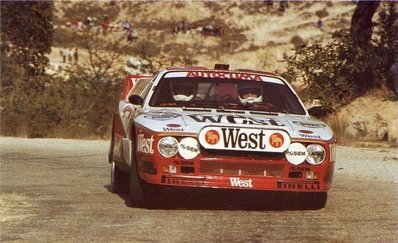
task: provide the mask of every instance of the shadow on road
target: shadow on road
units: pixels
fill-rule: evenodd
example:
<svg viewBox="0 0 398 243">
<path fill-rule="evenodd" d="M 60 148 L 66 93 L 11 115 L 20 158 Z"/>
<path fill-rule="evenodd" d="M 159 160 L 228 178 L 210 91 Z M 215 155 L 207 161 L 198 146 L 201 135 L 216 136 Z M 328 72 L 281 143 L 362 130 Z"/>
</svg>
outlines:
<svg viewBox="0 0 398 243">
<path fill-rule="evenodd" d="M 321 208 L 313 194 L 307 193 L 281 192 L 247 191 L 232 190 L 212 189 L 193 189 L 168 187 L 162 189 L 161 193 L 152 199 L 152 203 L 146 207 L 152 209 L 167 209 L 190 210 L 235 210 L 262 211 L 266 210 L 270 211 L 293 210 L 316 210 Z M 117 194 L 125 200 L 125 205 L 132 207 L 130 203 L 129 197 L 127 192 Z M 111 187 L 105 186 L 109 192 Z"/>
</svg>

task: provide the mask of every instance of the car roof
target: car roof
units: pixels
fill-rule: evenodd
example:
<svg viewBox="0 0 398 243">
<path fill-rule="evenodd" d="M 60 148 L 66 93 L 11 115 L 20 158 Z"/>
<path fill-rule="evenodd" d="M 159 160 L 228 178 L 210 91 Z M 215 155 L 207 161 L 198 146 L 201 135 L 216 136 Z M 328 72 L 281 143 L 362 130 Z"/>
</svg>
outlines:
<svg viewBox="0 0 398 243">
<path fill-rule="evenodd" d="M 237 72 L 242 73 L 248 73 L 264 75 L 278 77 L 278 75 L 274 73 L 265 71 L 262 71 L 250 69 L 229 69 L 229 65 L 228 64 L 216 64 L 214 68 L 212 69 L 200 66 L 182 66 L 170 67 L 166 68 L 166 70 L 175 71 L 205 71 L 214 72 L 214 71 L 218 72 L 222 72 L 237 73 Z"/>
</svg>

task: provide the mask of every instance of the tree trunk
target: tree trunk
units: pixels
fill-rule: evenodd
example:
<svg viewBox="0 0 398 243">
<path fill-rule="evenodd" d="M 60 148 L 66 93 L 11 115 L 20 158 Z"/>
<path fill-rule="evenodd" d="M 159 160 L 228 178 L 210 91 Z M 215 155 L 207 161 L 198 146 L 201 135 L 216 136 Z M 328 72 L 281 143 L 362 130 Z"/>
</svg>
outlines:
<svg viewBox="0 0 398 243">
<path fill-rule="evenodd" d="M 370 42 L 372 34 L 372 29 L 373 25 L 372 22 L 372 18 L 377 9 L 380 4 L 380 1 L 358 1 L 357 5 L 351 20 L 351 28 L 350 28 L 352 40 L 357 46 L 362 48 L 366 48 Z"/>
</svg>

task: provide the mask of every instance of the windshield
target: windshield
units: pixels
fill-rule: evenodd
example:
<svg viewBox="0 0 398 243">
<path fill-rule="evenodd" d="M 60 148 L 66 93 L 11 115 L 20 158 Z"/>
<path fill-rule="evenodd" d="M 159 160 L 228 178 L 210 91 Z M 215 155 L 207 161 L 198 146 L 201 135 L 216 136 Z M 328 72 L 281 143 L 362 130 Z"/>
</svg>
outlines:
<svg viewBox="0 0 398 243">
<path fill-rule="evenodd" d="M 174 72 L 166 73 L 161 79 L 155 89 L 149 105 L 155 107 L 171 107 L 194 108 L 229 109 L 256 111 L 276 112 L 305 115 L 305 111 L 296 96 L 286 84 L 279 79 L 265 76 L 234 73 L 229 73 L 202 71 L 196 72 Z"/>
</svg>

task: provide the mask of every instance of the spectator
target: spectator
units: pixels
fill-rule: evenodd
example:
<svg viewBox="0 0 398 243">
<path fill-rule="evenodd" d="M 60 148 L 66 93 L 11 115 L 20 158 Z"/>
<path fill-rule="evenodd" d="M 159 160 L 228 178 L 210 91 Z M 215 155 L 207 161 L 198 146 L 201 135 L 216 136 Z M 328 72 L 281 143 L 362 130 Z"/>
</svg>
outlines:
<svg viewBox="0 0 398 243">
<path fill-rule="evenodd" d="M 62 57 L 63 63 L 66 63 L 67 53 L 68 52 L 66 48 L 61 48 L 60 53 L 60 54 Z"/>
<path fill-rule="evenodd" d="M 280 7 L 279 9 L 280 15 L 283 15 L 286 9 L 287 7 L 288 9 L 288 1 L 286 0 L 281 0 L 280 3 Z"/>
<path fill-rule="evenodd" d="M 77 31 L 79 22 L 79 20 L 75 18 L 75 20 L 74 18 L 71 22 L 71 27 L 72 31 Z"/>
<path fill-rule="evenodd" d="M 177 35 L 179 31 L 179 27 L 178 26 L 174 26 L 173 29 L 173 35 L 177 36 L 175 35 Z"/>
<path fill-rule="evenodd" d="M 183 33 L 185 33 L 185 22 L 183 19 L 179 24 L 178 27 L 180 32 L 181 31 Z"/>
<path fill-rule="evenodd" d="M 72 63 L 72 49 L 71 47 L 67 53 L 68 59 L 69 64 L 70 63 Z"/>
<path fill-rule="evenodd" d="M 77 31 L 82 31 L 84 29 L 84 25 L 83 21 L 79 21 L 77 27 Z"/>
<path fill-rule="evenodd" d="M 87 17 L 84 22 L 85 27 L 88 29 L 90 29 L 92 25 L 93 19 L 91 17 Z"/>
<path fill-rule="evenodd" d="M 78 52 L 78 48 L 75 48 L 75 50 L 73 54 L 74 62 L 76 65 L 78 62 L 79 55 Z"/>
<path fill-rule="evenodd" d="M 123 30 L 127 33 L 129 33 L 130 29 L 132 26 L 130 20 L 127 20 L 127 18 L 123 24 Z"/>
<path fill-rule="evenodd" d="M 391 67 L 389 72 L 392 85 L 391 85 L 396 96 L 398 97 L 398 55 L 396 55 L 395 60 L 395 61 Z"/>
<path fill-rule="evenodd" d="M 101 25 L 102 25 L 103 34 L 105 37 L 109 28 L 110 23 L 108 15 L 105 15 Z"/>
<path fill-rule="evenodd" d="M 131 32 L 130 30 L 127 36 L 127 40 L 130 41 L 134 41 L 138 39 L 138 32 L 136 30 L 132 30 Z"/>
<path fill-rule="evenodd" d="M 321 19 L 322 18 L 319 18 L 316 24 L 316 27 L 320 29 L 322 29 L 323 25 L 323 23 Z"/>
<path fill-rule="evenodd" d="M 273 0 L 265 0 L 267 1 L 263 1 L 267 4 L 267 9 L 268 11 L 272 9 L 273 5 Z"/>
</svg>

